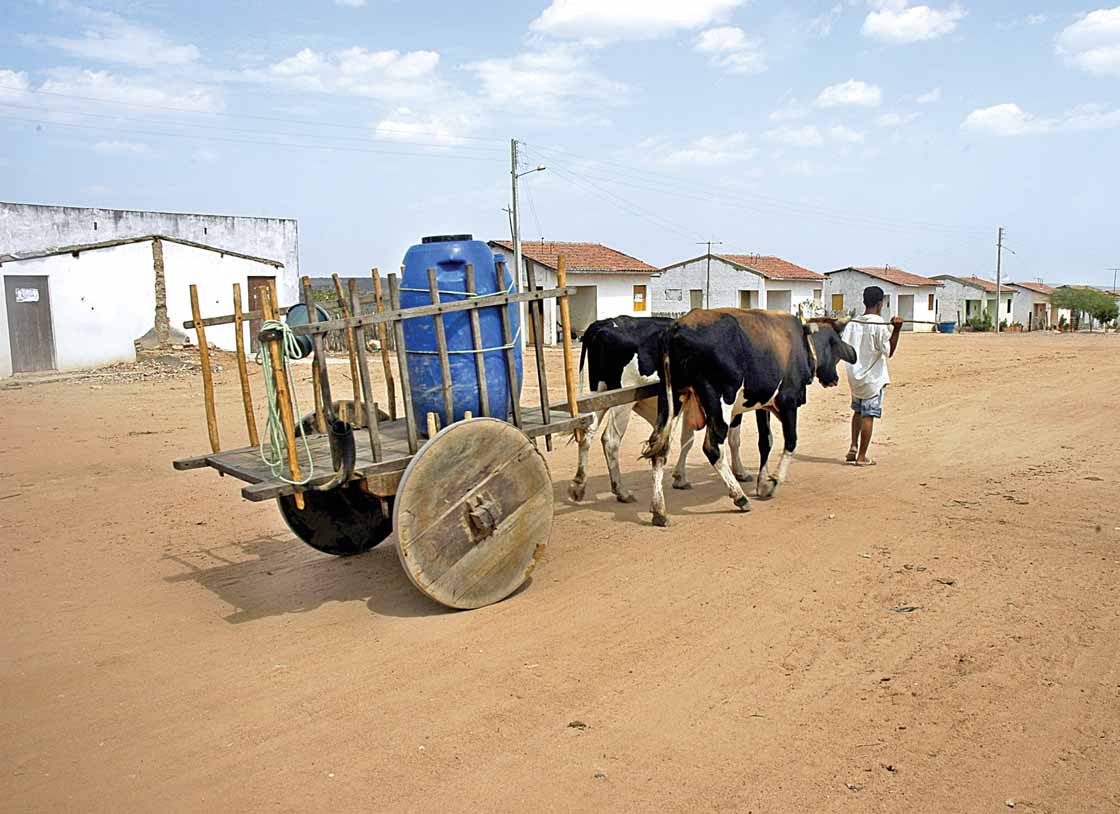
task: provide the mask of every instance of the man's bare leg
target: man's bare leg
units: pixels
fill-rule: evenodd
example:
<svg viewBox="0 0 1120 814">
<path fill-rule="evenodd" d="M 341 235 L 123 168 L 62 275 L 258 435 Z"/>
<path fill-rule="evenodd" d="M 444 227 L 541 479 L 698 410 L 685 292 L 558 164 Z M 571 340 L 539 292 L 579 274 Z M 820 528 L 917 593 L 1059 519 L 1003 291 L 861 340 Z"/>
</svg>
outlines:
<svg viewBox="0 0 1120 814">
<path fill-rule="evenodd" d="M 850 462 L 854 462 L 857 457 L 860 440 L 862 424 L 862 416 L 857 412 L 853 412 L 851 423 L 851 445 L 845 459 Z"/>
<path fill-rule="evenodd" d="M 859 437 L 859 446 L 858 455 L 856 459 L 856 464 L 866 464 L 869 460 L 867 456 L 868 449 L 871 441 L 875 419 L 871 416 L 862 416 Z"/>
</svg>

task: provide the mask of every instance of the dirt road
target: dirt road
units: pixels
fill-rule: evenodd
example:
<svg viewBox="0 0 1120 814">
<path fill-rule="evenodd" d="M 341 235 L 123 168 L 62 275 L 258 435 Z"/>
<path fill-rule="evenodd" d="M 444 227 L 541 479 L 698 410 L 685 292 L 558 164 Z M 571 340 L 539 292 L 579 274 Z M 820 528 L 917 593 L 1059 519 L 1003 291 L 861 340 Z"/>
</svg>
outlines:
<svg viewBox="0 0 1120 814">
<path fill-rule="evenodd" d="M 747 515 L 736 514 L 697 448 L 692 459 L 693 492 L 669 492 L 671 528 L 649 526 L 649 472 L 636 458 L 645 427 L 634 424 L 623 448 L 624 471 L 640 502 L 613 503 L 597 448 L 585 504 L 566 501 L 575 450 L 562 446 L 549 457 L 559 499 L 554 537 L 529 587 L 505 602 L 472 613 L 445 612 L 415 591 L 401 572 L 391 539 L 366 556 L 333 560 L 293 540 L 273 506 L 241 502 L 236 483 L 207 472 L 174 473 L 169 461 L 205 450 L 206 436 L 195 378 L 152 383 L 44 384 L 1 392 L 0 535 L 0 797 L 5 811 L 453 811 L 1000 812 L 1114 812 L 1120 809 L 1120 512 L 1118 501 L 1120 340 L 1117 336 L 904 336 L 874 451 L 881 465 L 862 471 L 837 463 L 847 446 L 847 391 L 812 389 L 789 483 Z M 217 383 L 224 443 L 243 444 L 236 376 L 228 366 Z"/>
</svg>

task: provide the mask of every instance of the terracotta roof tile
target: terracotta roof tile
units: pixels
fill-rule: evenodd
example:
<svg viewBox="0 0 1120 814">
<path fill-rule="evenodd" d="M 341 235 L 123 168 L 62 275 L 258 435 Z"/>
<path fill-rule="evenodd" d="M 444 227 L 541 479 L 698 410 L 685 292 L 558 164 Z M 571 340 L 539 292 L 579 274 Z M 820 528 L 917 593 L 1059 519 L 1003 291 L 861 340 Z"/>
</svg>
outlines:
<svg viewBox="0 0 1120 814">
<path fill-rule="evenodd" d="M 821 281 L 825 279 L 824 275 L 774 256 L 720 254 L 714 255 L 735 265 L 741 266 L 757 272 L 762 276 L 768 279 L 779 280 L 810 280 Z"/>
<path fill-rule="evenodd" d="M 932 279 L 939 280 L 952 280 L 977 287 L 988 293 L 995 293 L 996 289 L 996 284 L 992 281 L 974 276 L 960 277 L 946 274 L 944 275 L 937 275 Z M 1008 281 L 1002 281 L 1001 286 L 1004 290 L 1014 284 Z"/>
<path fill-rule="evenodd" d="M 842 271 L 857 271 L 880 280 L 897 285 L 910 287 L 929 286 L 939 286 L 940 284 L 937 280 L 916 275 L 894 267 L 846 267 L 828 273 L 832 274 Z"/>
<path fill-rule="evenodd" d="M 551 269 L 556 269 L 559 254 L 565 256 L 568 270 L 574 272 L 598 271 L 643 273 L 657 271 L 654 267 L 631 256 L 597 243 L 564 242 L 552 241 L 523 241 L 522 252 L 524 256 Z M 503 240 L 490 240 L 489 245 L 512 254 L 514 250 L 512 242 Z"/>
</svg>

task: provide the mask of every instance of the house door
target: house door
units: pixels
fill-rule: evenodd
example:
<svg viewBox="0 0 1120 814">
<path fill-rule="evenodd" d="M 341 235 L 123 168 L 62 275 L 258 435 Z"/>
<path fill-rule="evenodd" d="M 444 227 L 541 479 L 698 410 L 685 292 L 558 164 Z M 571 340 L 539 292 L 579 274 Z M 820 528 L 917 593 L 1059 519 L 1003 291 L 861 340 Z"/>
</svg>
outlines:
<svg viewBox="0 0 1120 814">
<path fill-rule="evenodd" d="M 46 276 L 5 276 L 5 299 L 13 373 L 51 370 L 55 368 L 55 355 L 48 283 Z"/>
<path fill-rule="evenodd" d="M 896 315 L 905 320 L 910 320 L 914 319 L 914 311 L 915 295 L 903 295 L 901 294 L 897 296 L 898 311 Z M 912 323 L 907 323 L 903 325 L 903 331 L 912 331 L 914 327 Z"/>
<path fill-rule="evenodd" d="M 756 307 L 756 296 L 757 292 L 750 290 L 739 290 L 739 308 L 746 310 L 752 309 Z"/>
<path fill-rule="evenodd" d="M 694 309 L 703 308 L 703 297 L 704 293 L 703 289 L 691 289 L 689 293 L 690 295 L 690 308 Z"/>
<path fill-rule="evenodd" d="M 274 278 L 269 276 L 251 276 L 247 279 L 249 295 L 249 310 L 258 312 L 261 308 L 263 301 L 263 292 Z M 262 321 L 254 318 L 250 323 L 250 350 L 254 352 L 258 350 L 259 346 L 258 336 L 260 332 Z"/>
<path fill-rule="evenodd" d="M 843 315 L 844 311 L 844 294 L 831 294 L 831 309 L 833 317 Z"/>
<path fill-rule="evenodd" d="M 633 285 L 633 313 L 645 312 L 647 309 L 647 285 Z"/>
</svg>

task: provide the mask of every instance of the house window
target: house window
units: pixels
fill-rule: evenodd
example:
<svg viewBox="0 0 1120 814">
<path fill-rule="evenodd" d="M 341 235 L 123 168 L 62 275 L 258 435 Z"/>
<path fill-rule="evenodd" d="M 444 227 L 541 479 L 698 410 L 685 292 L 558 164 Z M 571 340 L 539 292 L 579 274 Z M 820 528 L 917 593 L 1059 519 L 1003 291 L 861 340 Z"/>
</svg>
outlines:
<svg viewBox="0 0 1120 814">
<path fill-rule="evenodd" d="M 683 301 L 683 289 L 666 289 L 664 293 L 665 299 L 672 302 L 679 302 Z"/>
<path fill-rule="evenodd" d="M 839 314 L 844 312 L 844 294 L 831 294 L 831 309 L 833 313 Z"/>
<path fill-rule="evenodd" d="M 1012 309 L 1012 299 L 1009 298 L 1007 301 L 1007 313 L 1010 314 Z"/>
<path fill-rule="evenodd" d="M 822 299 L 822 289 L 814 289 L 812 298 L 813 298 L 814 303 L 820 303 Z"/>
<path fill-rule="evenodd" d="M 929 311 L 933 311 L 935 308 L 935 296 L 932 292 L 928 296 L 928 302 L 927 307 Z"/>
<path fill-rule="evenodd" d="M 690 289 L 690 307 L 695 309 L 696 308 L 703 308 L 703 289 Z"/>
<path fill-rule="evenodd" d="M 646 311 L 647 301 L 646 303 L 647 293 L 647 287 L 644 285 L 633 285 L 633 311 L 637 313 Z"/>
</svg>

